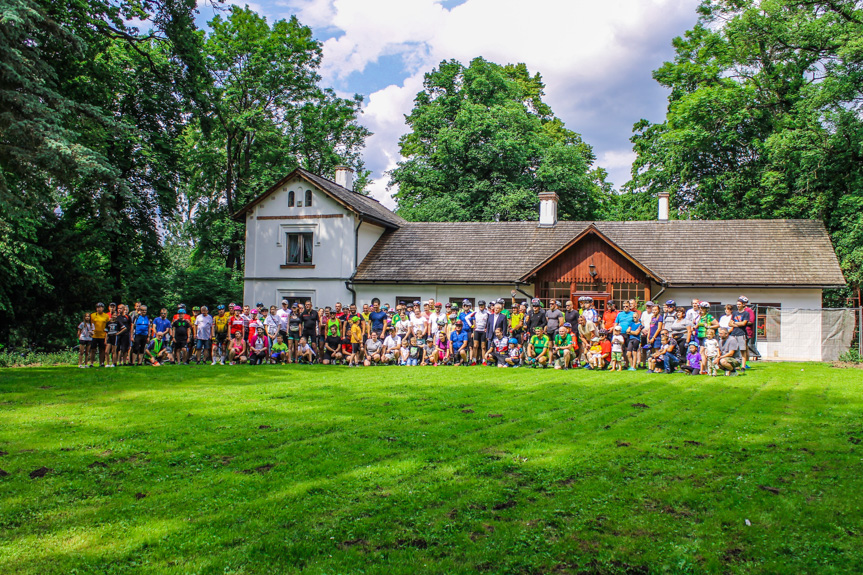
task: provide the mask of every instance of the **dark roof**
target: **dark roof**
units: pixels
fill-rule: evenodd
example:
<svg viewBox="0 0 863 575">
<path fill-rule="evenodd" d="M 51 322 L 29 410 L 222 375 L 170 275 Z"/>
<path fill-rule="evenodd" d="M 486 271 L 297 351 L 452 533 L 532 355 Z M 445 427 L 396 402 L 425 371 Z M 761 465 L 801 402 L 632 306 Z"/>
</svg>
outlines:
<svg viewBox="0 0 863 575">
<path fill-rule="evenodd" d="M 536 222 L 405 223 L 399 228 L 385 233 L 361 263 L 354 278 L 356 282 L 407 283 L 513 283 L 530 279 L 526 276 L 554 256 L 591 226 L 648 270 L 654 277 L 671 286 L 704 285 L 823 287 L 844 285 L 845 281 L 826 230 L 821 222 L 812 220 L 674 220 L 670 221 L 590 222 L 559 222 L 552 228 L 539 228 Z"/>
<path fill-rule="evenodd" d="M 369 220 L 391 229 L 403 225 L 406 221 L 371 197 L 363 195 L 343 187 L 330 180 L 314 174 L 302 168 L 297 168 L 233 214 L 235 218 L 240 218 L 244 214 L 294 177 L 299 177 L 316 186 L 345 207 Z"/>
</svg>

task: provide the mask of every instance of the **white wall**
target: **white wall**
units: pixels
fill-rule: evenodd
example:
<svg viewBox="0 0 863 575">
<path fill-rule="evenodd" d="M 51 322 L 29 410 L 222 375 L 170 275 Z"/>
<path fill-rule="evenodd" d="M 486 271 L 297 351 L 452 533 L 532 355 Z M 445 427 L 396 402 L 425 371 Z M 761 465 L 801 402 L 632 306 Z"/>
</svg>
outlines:
<svg viewBox="0 0 863 575">
<path fill-rule="evenodd" d="M 351 302 L 352 294 L 346 289 L 344 280 L 340 279 L 331 280 L 315 279 L 308 280 L 247 280 L 244 284 L 244 302 L 252 305 L 257 302 L 262 302 L 268 307 L 272 305 L 278 305 L 284 297 L 289 296 L 307 298 L 311 299 L 314 307 L 332 306 L 337 302 L 341 302 L 346 305 Z"/>
<path fill-rule="evenodd" d="M 503 297 L 509 306 L 511 298 L 511 291 L 516 286 L 508 284 L 480 286 L 474 285 L 436 285 L 414 284 L 357 284 L 355 288 L 357 293 L 357 304 L 371 303 L 372 298 L 378 297 L 382 304 L 388 303 L 392 306 L 396 305 L 399 298 L 406 298 L 415 297 L 423 301 L 433 298 L 437 301 L 446 302 L 452 299 L 474 298 L 475 301 L 482 300 L 488 301 Z M 521 290 L 529 294 L 534 294 L 533 284 L 526 286 L 519 286 Z M 518 302 L 529 298 L 519 292 L 517 296 Z"/>
<path fill-rule="evenodd" d="M 384 232 L 384 228 L 370 223 L 364 220 L 360 225 L 358 232 L 358 260 L 354 266 L 358 266 L 363 260 Z"/>
</svg>

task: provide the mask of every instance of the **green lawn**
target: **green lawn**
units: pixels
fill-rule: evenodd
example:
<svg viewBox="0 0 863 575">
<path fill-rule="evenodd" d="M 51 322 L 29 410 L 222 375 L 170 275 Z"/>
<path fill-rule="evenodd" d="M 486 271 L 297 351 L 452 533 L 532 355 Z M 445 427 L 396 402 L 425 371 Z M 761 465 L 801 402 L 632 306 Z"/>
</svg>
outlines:
<svg viewBox="0 0 863 575">
<path fill-rule="evenodd" d="M 771 364 L 738 378 L 493 368 L 193 367 L 93 369 L 33 368 L 0 371 L 0 503 L 0 572 L 5 573 L 392 573 L 646 573 L 660 572 L 863 573 L 863 411 L 863 371 L 818 364 Z M 50 469 L 41 479 L 29 475 L 42 467 Z"/>
</svg>

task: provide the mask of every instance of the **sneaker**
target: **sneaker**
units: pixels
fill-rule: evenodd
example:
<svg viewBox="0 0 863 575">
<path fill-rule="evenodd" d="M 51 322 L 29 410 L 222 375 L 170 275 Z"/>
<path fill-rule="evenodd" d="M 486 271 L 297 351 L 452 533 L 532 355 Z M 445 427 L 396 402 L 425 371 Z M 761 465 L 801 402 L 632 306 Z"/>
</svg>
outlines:
<svg viewBox="0 0 863 575">
<path fill-rule="evenodd" d="M 217 364 L 217 360 L 213 359 L 211 365 L 215 365 Z"/>
<path fill-rule="evenodd" d="M 161 364 L 158 362 L 154 362 L 152 365 L 155 367 L 159 367 Z"/>
<path fill-rule="evenodd" d="M 629 367 L 631 368 L 627 368 L 627 371 L 637 371 L 637 369 L 633 367 Z"/>
<path fill-rule="evenodd" d="M 220 362 L 221 365 L 225 365 L 225 360 L 223 357 Z"/>
</svg>

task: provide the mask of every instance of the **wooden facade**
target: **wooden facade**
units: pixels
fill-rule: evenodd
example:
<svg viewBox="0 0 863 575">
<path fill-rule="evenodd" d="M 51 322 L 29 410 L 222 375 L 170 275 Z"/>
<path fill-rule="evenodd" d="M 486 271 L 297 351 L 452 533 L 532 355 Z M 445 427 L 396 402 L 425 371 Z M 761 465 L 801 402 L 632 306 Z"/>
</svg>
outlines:
<svg viewBox="0 0 863 575">
<path fill-rule="evenodd" d="M 649 278 L 646 272 L 598 233 L 588 232 L 536 271 L 533 277 L 537 287 L 538 295 L 541 299 L 564 299 L 568 296 L 577 299 L 577 295 L 607 294 L 607 298 L 634 297 L 646 299 L 650 297 Z"/>
</svg>

